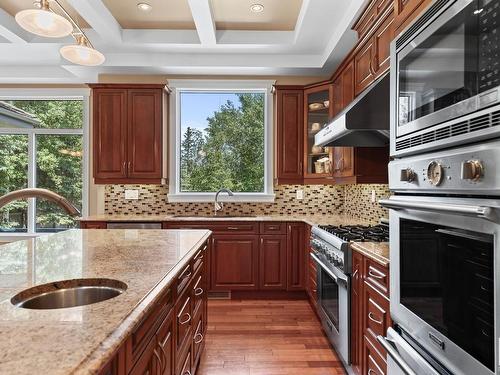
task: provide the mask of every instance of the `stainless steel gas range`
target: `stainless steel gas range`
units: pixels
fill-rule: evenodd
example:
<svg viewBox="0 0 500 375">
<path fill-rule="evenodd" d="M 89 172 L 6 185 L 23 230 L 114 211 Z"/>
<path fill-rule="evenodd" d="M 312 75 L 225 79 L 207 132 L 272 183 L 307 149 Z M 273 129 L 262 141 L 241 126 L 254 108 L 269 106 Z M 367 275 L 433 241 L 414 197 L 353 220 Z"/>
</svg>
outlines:
<svg viewBox="0 0 500 375">
<path fill-rule="evenodd" d="M 319 312 L 324 329 L 328 337 L 344 364 L 348 367 L 350 363 L 350 299 L 351 289 L 352 255 L 348 242 L 357 241 L 384 242 L 388 241 L 389 232 L 387 223 L 374 226 L 316 226 L 312 228 L 310 241 L 312 250 L 311 256 L 318 265 L 317 281 L 318 289 L 318 300 Z"/>
</svg>

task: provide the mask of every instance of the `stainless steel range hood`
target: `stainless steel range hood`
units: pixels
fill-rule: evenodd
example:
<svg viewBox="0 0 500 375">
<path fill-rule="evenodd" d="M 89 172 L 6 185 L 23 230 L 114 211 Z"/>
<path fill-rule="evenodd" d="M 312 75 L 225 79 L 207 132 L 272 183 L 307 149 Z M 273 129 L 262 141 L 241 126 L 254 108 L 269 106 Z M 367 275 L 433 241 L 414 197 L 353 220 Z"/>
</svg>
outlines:
<svg viewBox="0 0 500 375">
<path fill-rule="evenodd" d="M 387 146 L 389 143 L 389 97 L 390 83 L 389 72 L 372 84 L 372 86 L 358 97 L 338 115 L 324 128 L 315 135 L 315 144 L 319 146 L 349 146 L 376 147 Z"/>
</svg>

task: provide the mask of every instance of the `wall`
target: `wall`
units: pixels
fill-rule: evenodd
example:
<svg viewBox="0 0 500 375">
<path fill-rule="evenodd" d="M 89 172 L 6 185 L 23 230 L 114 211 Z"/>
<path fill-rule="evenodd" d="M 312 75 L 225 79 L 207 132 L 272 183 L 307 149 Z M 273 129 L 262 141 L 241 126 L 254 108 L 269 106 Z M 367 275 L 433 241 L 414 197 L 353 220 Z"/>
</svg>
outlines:
<svg viewBox="0 0 500 375">
<path fill-rule="evenodd" d="M 264 215 L 337 215 L 344 214 L 374 223 L 378 222 L 381 217 L 387 217 L 387 211 L 383 209 L 376 203 L 371 203 L 371 191 L 375 189 L 377 200 L 390 194 L 386 185 L 359 185 L 341 186 L 319 185 L 281 185 L 275 187 L 276 198 L 274 203 L 226 203 L 224 209 L 227 214 Z M 207 215 L 213 213 L 213 203 L 167 203 L 168 185 L 107 185 L 105 189 L 105 214 L 164 214 L 168 215 L 185 214 Z M 124 188 L 139 189 L 140 199 L 136 201 L 124 199 Z M 304 189 L 304 197 L 302 201 L 295 199 L 296 189 Z"/>
</svg>

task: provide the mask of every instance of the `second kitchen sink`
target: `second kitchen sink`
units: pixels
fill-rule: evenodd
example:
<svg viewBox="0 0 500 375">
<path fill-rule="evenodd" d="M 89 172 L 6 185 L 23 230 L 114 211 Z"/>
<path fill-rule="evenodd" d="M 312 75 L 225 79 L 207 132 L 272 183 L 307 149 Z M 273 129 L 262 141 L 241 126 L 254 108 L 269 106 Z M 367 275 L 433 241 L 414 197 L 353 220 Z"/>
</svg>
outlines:
<svg viewBox="0 0 500 375">
<path fill-rule="evenodd" d="M 127 285 L 119 280 L 94 278 L 96 279 L 80 279 L 60 281 L 48 284 L 41 285 L 22 291 L 11 299 L 11 303 L 18 307 L 29 309 L 38 309 L 42 310 L 49 309 L 57 309 L 88 305 L 104 301 L 119 296 L 127 289 Z"/>
</svg>

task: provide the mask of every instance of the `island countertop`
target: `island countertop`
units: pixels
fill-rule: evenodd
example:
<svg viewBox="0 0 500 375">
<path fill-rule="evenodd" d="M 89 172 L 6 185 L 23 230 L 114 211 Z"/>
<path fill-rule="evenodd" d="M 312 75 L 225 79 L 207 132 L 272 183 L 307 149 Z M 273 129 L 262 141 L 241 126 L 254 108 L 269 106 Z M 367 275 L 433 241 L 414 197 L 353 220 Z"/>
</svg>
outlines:
<svg viewBox="0 0 500 375">
<path fill-rule="evenodd" d="M 0 374 L 84 374 L 95 373 L 110 359 L 114 352 L 148 311 L 162 291 L 168 287 L 172 279 L 211 234 L 209 230 L 71 230 L 0 246 L 0 364 Z M 118 297 L 91 305 L 64 309 L 42 310 L 32 310 L 15 307 L 10 300 L 15 294 L 27 288 L 56 281 L 82 278 L 107 278 L 120 280 L 128 285 L 127 290 Z"/>
</svg>

